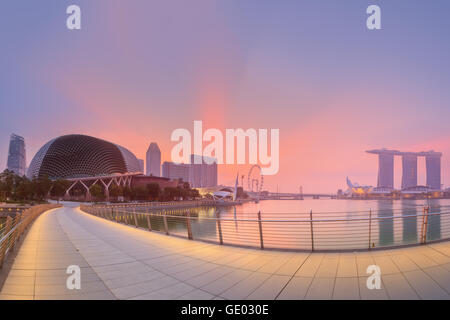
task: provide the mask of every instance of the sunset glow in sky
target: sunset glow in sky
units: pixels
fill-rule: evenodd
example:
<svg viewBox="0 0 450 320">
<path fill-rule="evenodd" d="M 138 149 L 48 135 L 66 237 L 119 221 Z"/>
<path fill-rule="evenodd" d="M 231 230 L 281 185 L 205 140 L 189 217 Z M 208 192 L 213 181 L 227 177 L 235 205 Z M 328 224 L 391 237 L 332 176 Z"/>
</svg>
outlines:
<svg viewBox="0 0 450 320">
<path fill-rule="evenodd" d="M 193 130 L 193 120 L 202 120 L 205 128 L 280 129 L 280 169 L 278 175 L 265 178 L 266 190 L 297 191 L 301 184 L 304 192 L 332 192 L 345 187 L 345 176 L 361 184 L 377 185 L 377 158 L 364 150 L 384 147 L 406 151 L 436 150 L 442 152 L 442 180 L 446 187 L 450 185 L 450 42 L 448 38 L 450 1 L 285 0 L 281 1 L 201 0 L 186 1 L 110 0 L 44 0 L 40 1 L 4 0 L 1 6 L 0 32 L 0 169 L 5 168 L 10 134 L 14 132 L 25 137 L 28 163 L 43 144 L 57 136 L 73 133 L 92 135 L 124 146 L 143 159 L 150 142 L 155 140 L 162 150 L 162 161 L 170 160 L 170 152 L 175 143 L 170 141 L 171 132 L 179 127 Z M 82 31 L 69 31 L 66 27 L 66 6 L 76 4 L 82 8 Z M 382 9 L 382 30 L 370 31 L 366 28 L 366 7 L 377 3 Z M 247 174 L 248 166 L 219 166 L 219 183 L 232 185 L 237 172 Z M 419 184 L 425 184 L 425 167 L 419 160 Z M 400 186 L 401 164 L 398 158 L 395 185 Z"/>
</svg>

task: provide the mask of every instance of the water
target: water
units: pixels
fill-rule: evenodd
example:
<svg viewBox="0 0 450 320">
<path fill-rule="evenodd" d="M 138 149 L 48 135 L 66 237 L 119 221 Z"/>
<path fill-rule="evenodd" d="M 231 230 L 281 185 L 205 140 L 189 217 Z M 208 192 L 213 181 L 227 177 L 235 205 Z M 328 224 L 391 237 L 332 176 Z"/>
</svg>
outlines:
<svg viewBox="0 0 450 320">
<path fill-rule="evenodd" d="M 450 237 L 450 200 L 412 200 L 359 200 L 307 199 L 303 200 L 267 200 L 257 203 L 253 202 L 234 207 L 207 207 L 187 209 L 166 210 L 169 215 L 182 215 L 188 212 L 199 219 L 191 219 L 193 239 L 219 242 L 221 228 L 223 244 L 260 247 L 261 243 L 260 233 L 265 248 L 309 250 L 313 245 L 316 250 L 349 249 L 364 249 L 370 247 L 382 247 L 417 243 L 421 241 L 423 225 L 423 217 L 410 215 L 422 215 L 424 207 L 428 204 L 430 208 L 426 236 L 428 241 Z M 187 237 L 186 218 L 167 218 L 169 233 Z M 151 219 L 152 229 L 164 231 L 163 218 L 155 217 Z M 312 228 L 313 238 L 311 234 L 310 210 L 314 221 Z M 146 227 L 146 219 L 140 218 L 139 224 Z M 261 227 L 257 220 L 257 212 L 261 212 Z M 214 217 L 222 218 L 219 227 Z"/>
</svg>

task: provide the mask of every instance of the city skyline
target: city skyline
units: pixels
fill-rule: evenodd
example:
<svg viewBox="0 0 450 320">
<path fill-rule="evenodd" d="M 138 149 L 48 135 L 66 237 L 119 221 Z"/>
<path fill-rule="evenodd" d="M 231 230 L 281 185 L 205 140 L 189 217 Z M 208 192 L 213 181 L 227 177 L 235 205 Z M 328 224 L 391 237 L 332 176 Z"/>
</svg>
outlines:
<svg viewBox="0 0 450 320">
<path fill-rule="evenodd" d="M 30 160 L 43 143 L 54 137 L 72 133 L 88 134 L 125 146 L 143 160 L 150 140 L 157 141 L 163 152 L 161 162 L 170 160 L 170 134 L 174 129 L 190 127 L 193 120 L 202 120 L 206 128 L 276 128 L 280 130 L 280 169 L 278 174 L 265 178 L 265 189 L 295 192 L 303 185 L 303 192 L 332 192 L 345 187 L 345 176 L 365 184 L 377 185 L 377 159 L 363 151 L 369 148 L 387 147 L 402 150 L 438 150 L 442 152 L 442 183 L 447 187 L 450 183 L 450 130 L 445 120 L 449 118 L 450 48 L 445 31 L 450 29 L 450 22 L 446 15 L 450 6 L 449 2 L 437 1 L 431 6 L 428 1 L 376 1 L 382 10 L 383 30 L 369 31 L 365 25 L 367 1 L 324 1 L 246 2 L 238 1 L 214 2 L 200 0 L 195 7 L 181 1 L 154 3 L 137 1 L 125 5 L 119 1 L 79 1 L 83 11 L 83 28 L 78 31 L 67 31 L 64 20 L 67 3 L 29 3 L 10 1 L 4 5 L 5 16 L 0 22 L 3 49 L 0 53 L 2 74 L 0 84 L 0 150 L 7 152 L 10 132 L 19 132 L 27 141 L 26 157 Z M 236 173 L 247 174 L 249 166 L 226 165 L 219 167 L 219 183 L 233 186 Z M 426 159 L 418 159 L 417 184 L 426 184 Z M 401 188 L 402 165 L 398 158 L 394 162 L 395 188 Z M 0 168 L 6 168 L 7 154 L 0 157 Z"/>
</svg>

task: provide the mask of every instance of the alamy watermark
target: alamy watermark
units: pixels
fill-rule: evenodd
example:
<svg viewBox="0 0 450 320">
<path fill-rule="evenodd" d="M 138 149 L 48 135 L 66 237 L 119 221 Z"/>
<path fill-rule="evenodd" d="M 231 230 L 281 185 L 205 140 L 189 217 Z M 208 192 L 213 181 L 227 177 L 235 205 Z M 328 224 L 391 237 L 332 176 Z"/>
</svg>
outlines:
<svg viewBox="0 0 450 320">
<path fill-rule="evenodd" d="M 377 289 L 381 289 L 381 269 L 379 266 L 375 265 L 369 265 L 367 269 L 366 268 L 366 273 L 371 275 L 367 278 L 366 285 L 369 290 Z"/>
<path fill-rule="evenodd" d="M 79 266 L 77 265 L 69 265 L 66 270 L 66 274 L 67 274 L 71 275 L 67 278 L 66 282 L 66 286 L 68 290 L 73 290 L 75 289 L 80 290 L 81 288 L 81 270 Z"/>
<path fill-rule="evenodd" d="M 76 5 L 69 5 L 66 10 L 66 12 L 69 16 L 67 17 L 66 24 L 67 29 L 72 30 L 81 30 L 81 10 L 80 6 Z M 370 14 L 366 21 L 366 25 L 369 30 L 381 30 L 381 8 L 377 5 L 369 5 L 366 10 L 366 14 Z"/>
<path fill-rule="evenodd" d="M 204 157 L 194 157 L 194 164 L 198 164 L 205 163 L 210 164 L 214 163 L 221 164 L 260 164 L 262 175 L 274 175 L 278 173 L 279 167 L 279 129 L 270 129 L 270 155 L 269 152 L 269 134 L 268 129 L 255 129 L 251 128 L 244 131 L 243 129 L 226 129 L 224 134 L 218 129 L 210 128 L 203 132 L 203 125 L 202 121 L 194 121 L 193 137 L 188 129 L 179 128 L 174 130 L 171 135 L 171 141 L 179 142 L 172 148 L 171 157 L 173 162 L 178 163 L 191 163 L 191 154 L 199 155 Z M 203 148 L 203 142 L 208 144 Z"/>
</svg>

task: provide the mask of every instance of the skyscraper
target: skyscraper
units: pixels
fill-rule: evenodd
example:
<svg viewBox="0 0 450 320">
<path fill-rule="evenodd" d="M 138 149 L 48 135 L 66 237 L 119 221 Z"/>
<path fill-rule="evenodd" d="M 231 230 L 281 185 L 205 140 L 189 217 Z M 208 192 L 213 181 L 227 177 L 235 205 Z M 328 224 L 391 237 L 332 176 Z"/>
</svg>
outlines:
<svg viewBox="0 0 450 320">
<path fill-rule="evenodd" d="M 412 152 L 403 152 L 396 150 L 389 150 L 384 148 L 382 149 L 365 151 L 372 154 L 377 154 L 379 157 L 378 187 L 384 187 L 393 188 L 394 156 L 402 156 L 402 189 L 412 188 L 417 186 L 418 182 L 418 168 L 417 163 L 418 157 L 426 157 L 426 170 L 427 178 L 426 182 L 427 186 L 435 190 L 441 190 L 441 161 L 442 153 L 431 150 L 430 151 Z"/>
<path fill-rule="evenodd" d="M 391 154 L 386 154 L 380 153 L 379 156 L 379 162 L 378 183 L 378 187 L 394 188 L 394 156 Z"/>
<path fill-rule="evenodd" d="M 205 187 L 212 187 L 217 186 L 217 164 L 216 159 L 212 158 L 203 157 L 198 155 L 191 155 L 190 174 L 189 173 L 190 179 L 189 181 L 192 187 L 198 188 Z"/>
<path fill-rule="evenodd" d="M 178 179 L 182 179 L 185 182 L 190 182 L 190 164 L 179 164 L 172 162 L 164 162 L 162 166 L 162 169 L 163 177 L 168 178 L 172 180 Z"/>
<path fill-rule="evenodd" d="M 10 141 L 8 157 L 7 162 L 7 169 L 14 172 L 18 175 L 22 176 L 26 174 L 26 157 L 25 142 L 23 137 L 11 133 Z"/>
<path fill-rule="evenodd" d="M 158 143 L 152 142 L 149 147 L 146 154 L 146 175 L 150 176 L 151 175 L 159 177 L 161 176 L 161 152 L 157 144 Z"/>
<path fill-rule="evenodd" d="M 440 190 L 441 188 L 441 154 L 437 153 L 433 154 L 430 153 L 430 155 L 426 156 L 426 182 L 427 186 L 428 186 L 435 190 Z"/>
<path fill-rule="evenodd" d="M 144 175 L 144 160 L 142 159 L 138 159 L 139 164 L 140 168 L 140 170 Z"/>
<path fill-rule="evenodd" d="M 402 155 L 402 189 L 404 189 L 417 186 L 417 154 L 413 153 L 412 154 L 408 153 L 406 153 Z"/>
</svg>

